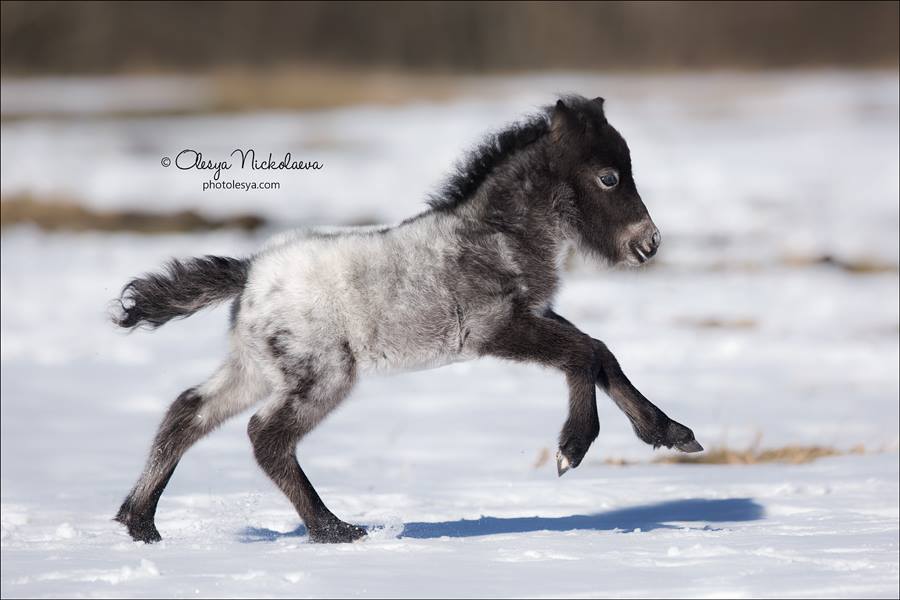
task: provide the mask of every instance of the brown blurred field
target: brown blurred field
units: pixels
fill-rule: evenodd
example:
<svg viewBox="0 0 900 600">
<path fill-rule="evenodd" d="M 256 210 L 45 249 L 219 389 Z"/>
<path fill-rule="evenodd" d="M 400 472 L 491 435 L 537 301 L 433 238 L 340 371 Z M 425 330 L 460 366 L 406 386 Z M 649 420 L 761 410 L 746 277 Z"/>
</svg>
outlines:
<svg viewBox="0 0 900 600">
<path fill-rule="evenodd" d="M 446 73 L 566 69 L 609 70 L 727 68 L 846 67 L 895 67 L 898 63 L 898 2 L 890 2 L 335 2 L 2 2 L 2 75 L 204 71 L 214 68 L 316 66 Z M 391 89 L 378 92 L 390 96 L 398 92 Z"/>
<path fill-rule="evenodd" d="M 75 202 L 61 199 L 47 200 L 38 200 L 29 196 L 18 196 L 0 201 L 0 227 L 4 228 L 17 225 L 32 225 L 48 231 L 77 231 L 128 232 L 147 234 L 173 233 L 225 229 L 253 230 L 263 225 L 265 221 L 259 216 L 246 214 L 217 219 L 202 215 L 193 210 L 182 210 L 170 213 L 148 212 L 136 210 L 98 210 L 85 207 Z"/>
</svg>

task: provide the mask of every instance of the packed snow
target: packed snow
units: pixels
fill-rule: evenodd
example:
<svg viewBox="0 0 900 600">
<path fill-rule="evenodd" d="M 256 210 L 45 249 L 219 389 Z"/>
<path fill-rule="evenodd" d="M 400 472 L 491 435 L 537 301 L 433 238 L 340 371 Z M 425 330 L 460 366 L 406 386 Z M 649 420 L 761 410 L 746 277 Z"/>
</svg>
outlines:
<svg viewBox="0 0 900 600">
<path fill-rule="evenodd" d="M 900 593 L 900 532 L 898 211 L 900 206 L 897 73 L 811 73 L 601 77 L 574 74 L 497 79 L 452 101 L 310 112 L 115 119 L 41 119 L 2 121 L 1 195 L 59 196 L 99 208 L 198 209 L 214 216 L 255 211 L 271 221 L 264 232 L 157 235 L 45 233 L 30 227 L 7 228 L 0 237 L 2 365 L 2 597 L 357 597 L 563 596 L 570 597 L 897 597 Z M 122 334 L 107 321 L 108 304 L 128 277 L 153 269 L 170 256 L 250 254 L 271 234 L 298 224 L 395 221 L 415 213 L 458 155 L 480 136 L 567 91 L 604 96 L 610 120 L 630 142 L 639 189 L 664 238 L 658 259 L 644 270 L 607 269 L 574 261 L 557 302 L 559 312 L 608 344 L 638 388 L 672 417 L 691 427 L 705 447 L 813 445 L 866 450 L 804 464 L 680 465 L 652 463 L 667 452 L 642 445 L 611 401 L 598 397 L 602 432 L 581 466 L 558 479 L 551 456 L 566 412 L 566 384 L 557 372 L 492 359 L 361 382 L 346 403 L 299 445 L 298 459 L 330 508 L 341 518 L 370 528 L 368 539 L 351 545 L 312 545 L 291 506 L 254 464 L 242 414 L 187 453 L 161 500 L 156 523 L 165 540 L 155 545 L 135 544 L 111 517 L 137 476 L 158 421 L 178 392 L 206 378 L 225 354 L 227 307 L 219 307 L 149 333 Z M 164 168 L 159 159 L 190 147 L 219 158 L 237 147 L 324 162 L 324 170 L 251 175 L 280 181 L 281 190 L 202 192 L 209 174 Z M 4 106 L 19 93 L 3 84 Z"/>
</svg>

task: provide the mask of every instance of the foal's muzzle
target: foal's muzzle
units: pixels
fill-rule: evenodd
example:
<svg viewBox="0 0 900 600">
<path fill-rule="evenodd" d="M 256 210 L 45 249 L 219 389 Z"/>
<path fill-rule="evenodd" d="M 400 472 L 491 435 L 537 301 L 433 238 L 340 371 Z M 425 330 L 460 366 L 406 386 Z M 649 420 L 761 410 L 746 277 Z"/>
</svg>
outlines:
<svg viewBox="0 0 900 600">
<path fill-rule="evenodd" d="M 631 241 L 629 245 L 629 249 L 637 264 L 643 264 L 650 260 L 657 252 L 661 242 L 661 236 L 659 230 L 651 222 L 647 227 L 643 228 L 642 232 Z"/>
</svg>

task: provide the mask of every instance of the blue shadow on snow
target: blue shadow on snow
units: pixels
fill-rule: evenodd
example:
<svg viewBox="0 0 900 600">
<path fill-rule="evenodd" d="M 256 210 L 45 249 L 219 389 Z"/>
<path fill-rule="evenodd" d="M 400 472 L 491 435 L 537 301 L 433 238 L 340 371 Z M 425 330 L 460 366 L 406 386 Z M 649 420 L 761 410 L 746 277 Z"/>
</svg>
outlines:
<svg viewBox="0 0 900 600">
<path fill-rule="evenodd" d="M 512 518 L 482 517 L 478 519 L 440 522 L 408 522 L 399 537 L 426 539 L 445 537 L 459 538 L 503 534 L 555 531 L 560 532 L 582 530 L 606 531 L 615 530 L 632 531 L 636 529 L 647 531 L 664 528 L 678 529 L 670 523 L 679 522 L 711 523 L 732 522 L 745 522 L 763 519 L 766 515 L 763 506 L 750 498 L 731 498 L 727 499 L 696 499 L 676 500 L 641 506 L 620 509 L 589 515 L 576 515 L 561 517 L 516 517 Z M 278 532 L 266 528 L 246 527 L 239 536 L 241 542 L 258 542 L 306 536 L 306 528 L 302 525 L 289 532 Z"/>
</svg>

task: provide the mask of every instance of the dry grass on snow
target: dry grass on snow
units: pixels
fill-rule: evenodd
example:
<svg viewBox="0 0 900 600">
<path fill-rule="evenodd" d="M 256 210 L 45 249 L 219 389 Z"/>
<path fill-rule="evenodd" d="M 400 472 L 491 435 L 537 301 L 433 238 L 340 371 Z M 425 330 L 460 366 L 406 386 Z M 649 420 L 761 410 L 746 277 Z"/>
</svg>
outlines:
<svg viewBox="0 0 900 600">
<path fill-rule="evenodd" d="M 870 452 L 861 444 L 848 449 L 840 449 L 829 446 L 807 445 L 790 445 L 773 448 L 760 448 L 758 439 L 748 448 L 738 449 L 721 446 L 693 454 L 668 454 L 654 458 L 649 464 L 733 465 L 751 465 L 772 463 L 791 464 L 807 464 L 822 458 L 850 455 L 862 455 Z M 545 447 L 540 450 L 534 464 L 534 468 L 541 468 L 554 459 L 550 449 Z M 601 463 L 610 466 L 630 466 L 648 463 L 617 458 L 607 458 Z"/>
</svg>

